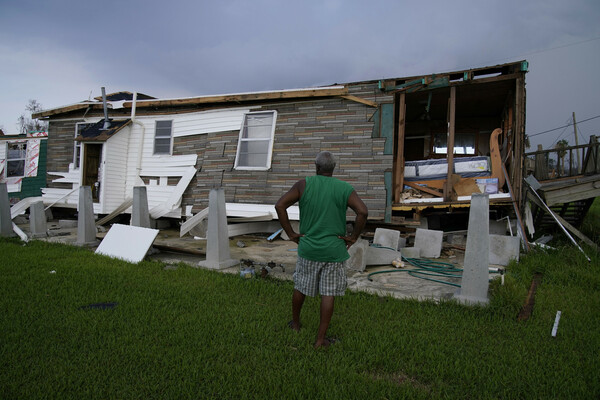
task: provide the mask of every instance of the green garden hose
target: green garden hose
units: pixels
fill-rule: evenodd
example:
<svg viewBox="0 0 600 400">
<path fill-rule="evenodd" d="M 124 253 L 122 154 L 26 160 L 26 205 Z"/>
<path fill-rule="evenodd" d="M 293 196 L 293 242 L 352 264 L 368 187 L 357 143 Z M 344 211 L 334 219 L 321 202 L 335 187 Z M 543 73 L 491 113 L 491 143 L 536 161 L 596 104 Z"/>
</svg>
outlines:
<svg viewBox="0 0 600 400">
<path fill-rule="evenodd" d="M 372 276 L 378 274 L 400 272 L 406 272 L 410 275 L 418 278 L 449 285 L 460 287 L 460 285 L 450 282 L 426 277 L 425 275 L 430 276 L 450 278 L 462 278 L 462 269 L 456 267 L 451 264 L 424 259 L 410 258 L 402 256 L 402 260 L 414 266 L 414 269 L 396 269 L 371 272 L 367 277 L 369 281 L 372 281 Z"/>
<path fill-rule="evenodd" d="M 463 270 L 449 263 L 435 261 L 419 258 L 409 258 L 402 256 L 401 259 L 415 267 L 412 269 L 396 269 L 371 272 L 367 277 L 369 281 L 372 281 L 372 276 L 378 274 L 400 272 L 405 272 L 414 277 L 448 285 L 459 287 L 462 285 L 446 281 L 425 277 L 429 276 L 461 279 Z M 376 245 L 373 247 L 384 248 L 389 248 L 382 246 Z"/>
</svg>

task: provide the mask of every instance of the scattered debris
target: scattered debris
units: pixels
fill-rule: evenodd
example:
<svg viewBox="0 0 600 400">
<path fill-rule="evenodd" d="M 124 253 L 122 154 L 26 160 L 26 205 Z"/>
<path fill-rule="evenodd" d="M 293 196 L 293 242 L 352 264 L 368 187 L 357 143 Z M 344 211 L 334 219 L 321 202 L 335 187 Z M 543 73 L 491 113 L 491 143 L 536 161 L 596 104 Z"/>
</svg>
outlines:
<svg viewBox="0 0 600 400">
<path fill-rule="evenodd" d="M 555 319 L 555 320 L 552 331 L 552 337 L 556 337 L 557 333 L 558 326 L 561 315 L 561 311 L 557 311 L 557 313 Z"/>
<path fill-rule="evenodd" d="M 518 316 L 517 320 L 522 321 L 527 320 L 532 314 L 535 301 L 535 293 L 538 287 L 541 282 L 542 275 L 538 273 L 534 275 L 525 303 Z"/>
<path fill-rule="evenodd" d="M 244 248 L 246 246 L 244 242 L 242 241 L 237 241 L 237 244 L 236 242 L 237 247 L 242 248 Z"/>
<path fill-rule="evenodd" d="M 118 304 L 117 302 L 109 302 L 107 303 L 97 303 L 91 304 L 84 306 L 79 307 L 79 309 L 83 310 L 98 309 L 102 310 L 111 309 L 115 308 Z"/>
</svg>

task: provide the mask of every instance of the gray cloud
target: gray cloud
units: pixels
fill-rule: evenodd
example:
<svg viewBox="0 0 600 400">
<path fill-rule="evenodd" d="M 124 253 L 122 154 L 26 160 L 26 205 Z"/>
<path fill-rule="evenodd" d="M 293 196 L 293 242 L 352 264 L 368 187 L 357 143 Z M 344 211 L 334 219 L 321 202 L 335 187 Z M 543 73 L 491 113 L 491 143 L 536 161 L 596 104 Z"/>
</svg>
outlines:
<svg viewBox="0 0 600 400">
<path fill-rule="evenodd" d="M 600 38 L 600 4 L 595 1 L 454 1 L 344 1 L 338 0 L 293 2 L 268 0 L 244 1 L 119 1 L 87 2 L 72 0 L 37 2 L 25 0 L 18 2 L 0 2 L 0 123 L 8 133 L 16 131 L 15 123 L 30 98 L 36 99 L 46 107 L 65 105 L 99 95 L 100 86 L 106 86 L 109 91 L 125 90 L 142 92 L 159 97 L 171 97 L 296 88 L 325 84 L 442 72 L 496 64 L 527 58 L 532 69 L 527 78 L 528 102 L 527 129 L 530 134 L 563 125 L 573 111 L 585 118 L 600 114 L 600 98 L 596 90 L 600 85 L 600 40 L 582 41 Z M 579 126 L 584 135 L 600 134 L 599 119 Z M 540 135 L 533 142 L 549 145 L 555 137 Z"/>
</svg>

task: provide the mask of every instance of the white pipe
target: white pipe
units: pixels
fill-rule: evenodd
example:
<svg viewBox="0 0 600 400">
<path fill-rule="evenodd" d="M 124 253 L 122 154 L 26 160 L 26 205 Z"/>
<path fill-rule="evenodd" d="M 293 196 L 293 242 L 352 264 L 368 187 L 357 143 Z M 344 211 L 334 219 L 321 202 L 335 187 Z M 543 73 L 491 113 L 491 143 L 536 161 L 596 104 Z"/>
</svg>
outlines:
<svg viewBox="0 0 600 400">
<path fill-rule="evenodd" d="M 552 337 L 556 337 L 558 327 L 560 318 L 561 316 L 561 311 L 557 311 L 554 324 L 552 331 Z"/>
<path fill-rule="evenodd" d="M 141 176 L 141 167 L 142 161 L 144 140 L 145 134 L 145 127 L 142 123 L 135 119 L 136 108 L 137 98 L 137 92 L 134 92 L 133 96 L 132 105 L 131 119 L 133 123 L 138 125 L 142 128 L 142 132 L 140 142 L 138 149 L 136 168 L 136 181 L 141 181 L 140 174 Z M 133 183 L 137 185 L 138 182 Z"/>
</svg>

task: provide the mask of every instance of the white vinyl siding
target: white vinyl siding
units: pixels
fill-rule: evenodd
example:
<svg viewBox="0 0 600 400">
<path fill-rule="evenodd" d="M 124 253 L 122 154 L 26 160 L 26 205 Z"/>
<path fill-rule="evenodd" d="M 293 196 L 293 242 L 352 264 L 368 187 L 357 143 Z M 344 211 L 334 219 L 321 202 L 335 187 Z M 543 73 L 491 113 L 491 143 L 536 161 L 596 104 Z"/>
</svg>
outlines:
<svg viewBox="0 0 600 400">
<path fill-rule="evenodd" d="M 155 127 L 154 154 L 171 154 L 172 121 L 168 120 L 169 121 L 156 121 Z"/>
<path fill-rule="evenodd" d="M 270 111 L 266 112 L 247 113 L 240 131 L 234 168 L 240 170 L 266 170 L 270 168 L 271 164 L 276 115 L 276 111 Z"/>
<path fill-rule="evenodd" d="M 233 131 L 239 131 L 242 125 L 246 113 L 250 111 L 249 107 L 244 109 L 222 110 L 209 111 L 186 114 L 178 115 L 173 125 L 173 137 L 179 137 L 188 136 L 211 133 Z"/>
<path fill-rule="evenodd" d="M 102 157 L 102 170 L 101 199 L 102 209 L 103 213 L 109 213 L 121 205 L 126 198 L 132 196 L 132 193 L 127 193 L 126 189 L 127 179 L 127 168 L 129 151 L 128 146 L 131 130 L 130 126 L 127 126 L 105 142 Z"/>
</svg>

